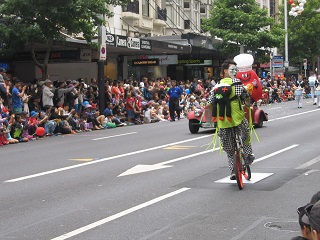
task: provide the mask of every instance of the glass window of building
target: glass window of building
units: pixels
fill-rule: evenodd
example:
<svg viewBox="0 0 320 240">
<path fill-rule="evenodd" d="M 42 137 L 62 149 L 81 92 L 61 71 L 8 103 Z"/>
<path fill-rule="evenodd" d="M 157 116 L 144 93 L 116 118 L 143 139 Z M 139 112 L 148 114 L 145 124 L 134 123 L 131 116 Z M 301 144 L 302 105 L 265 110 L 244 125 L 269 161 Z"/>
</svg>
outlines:
<svg viewBox="0 0 320 240">
<path fill-rule="evenodd" d="M 190 1 L 184 1 L 184 8 L 189 9 L 190 7 Z"/>
<path fill-rule="evenodd" d="M 206 6 L 205 5 L 201 5 L 200 8 L 200 12 L 201 14 L 205 14 L 206 12 Z"/>
<path fill-rule="evenodd" d="M 149 0 L 142 0 L 142 15 L 145 16 L 149 17 Z"/>
<path fill-rule="evenodd" d="M 184 20 L 184 29 L 190 29 L 190 20 Z"/>
</svg>

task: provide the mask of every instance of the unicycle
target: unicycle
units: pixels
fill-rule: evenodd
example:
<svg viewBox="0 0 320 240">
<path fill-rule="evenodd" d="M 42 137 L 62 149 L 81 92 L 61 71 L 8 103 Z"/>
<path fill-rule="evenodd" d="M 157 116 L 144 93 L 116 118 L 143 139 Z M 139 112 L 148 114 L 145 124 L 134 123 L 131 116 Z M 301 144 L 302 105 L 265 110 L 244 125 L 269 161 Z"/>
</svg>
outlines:
<svg viewBox="0 0 320 240">
<path fill-rule="evenodd" d="M 235 149 L 233 159 L 233 166 L 236 179 L 239 190 L 242 190 L 244 187 L 243 178 L 247 179 L 245 180 L 250 180 L 251 176 L 251 171 L 250 166 L 246 164 L 244 158 L 243 145 L 242 140 L 237 131 L 236 126 L 232 128 L 234 143 Z"/>
</svg>

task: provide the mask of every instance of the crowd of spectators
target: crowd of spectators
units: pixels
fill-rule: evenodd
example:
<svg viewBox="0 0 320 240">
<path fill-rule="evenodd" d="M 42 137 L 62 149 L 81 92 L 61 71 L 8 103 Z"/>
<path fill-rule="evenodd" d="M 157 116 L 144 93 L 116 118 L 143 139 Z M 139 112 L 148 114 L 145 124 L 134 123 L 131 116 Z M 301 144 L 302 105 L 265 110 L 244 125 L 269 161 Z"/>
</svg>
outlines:
<svg viewBox="0 0 320 240">
<path fill-rule="evenodd" d="M 169 77 L 160 77 L 156 79 L 143 78 L 140 82 L 132 79 L 118 80 L 105 79 L 105 108 L 103 112 L 99 112 L 99 92 L 97 80 L 93 78 L 89 81 L 83 79 L 60 81 L 56 81 L 36 79 L 29 83 L 22 82 L 17 78 L 6 74 L 5 70 L 0 68 L 0 145 L 29 141 L 48 136 L 63 134 L 72 134 L 81 132 L 157 122 L 172 121 L 186 117 L 189 111 L 203 107 L 210 91 L 217 82 L 214 78 L 189 80 L 177 82 Z M 294 99 L 295 79 L 291 78 L 288 82 L 280 79 L 261 79 L 263 90 L 262 98 L 257 102 L 261 105 L 290 100 Z M 170 116 L 169 105 L 169 96 L 168 92 L 172 85 L 181 88 L 181 94 L 179 103 L 180 113 Z M 306 81 L 306 91 L 308 90 Z"/>
<path fill-rule="evenodd" d="M 130 78 L 122 81 L 118 80 L 105 79 L 105 108 L 103 112 L 99 112 L 99 91 L 97 81 L 94 77 L 89 82 L 82 79 L 61 81 L 56 81 L 36 79 L 31 82 L 26 83 L 6 73 L 4 69 L 0 69 L 0 145 L 5 145 L 11 143 L 25 142 L 49 136 L 64 134 L 71 134 L 88 131 L 158 122 L 170 121 L 169 104 L 169 93 L 173 80 L 182 91 L 179 104 L 181 111 L 178 117 L 176 113 L 174 118 L 180 119 L 185 117 L 189 111 L 201 106 L 204 102 L 215 82 L 211 79 L 206 80 L 194 78 L 192 82 L 188 80 L 179 82 L 166 77 L 152 79 L 144 78 L 140 81 L 136 81 Z"/>
<path fill-rule="evenodd" d="M 263 90 L 262 98 L 261 99 L 258 103 L 260 104 L 258 105 L 267 105 L 273 103 L 296 100 L 295 99 L 295 90 L 298 86 L 296 77 L 295 76 L 291 76 L 287 81 L 284 79 L 279 78 L 281 77 L 277 77 L 274 79 L 268 78 L 262 79 L 260 80 Z M 310 98 L 311 96 L 311 88 L 310 86 L 307 78 L 300 75 L 303 82 L 303 97 L 306 98 Z"/>
</svg>

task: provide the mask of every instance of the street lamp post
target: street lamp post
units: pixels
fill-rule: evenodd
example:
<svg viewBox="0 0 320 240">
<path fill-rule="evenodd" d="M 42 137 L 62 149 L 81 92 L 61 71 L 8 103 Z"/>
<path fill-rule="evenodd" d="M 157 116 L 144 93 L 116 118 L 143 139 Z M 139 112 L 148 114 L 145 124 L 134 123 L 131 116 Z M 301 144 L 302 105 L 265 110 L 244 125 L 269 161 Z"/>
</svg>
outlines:
<svg viewBox="0 0 320 240">
<path fill-rule="evenodd" d="M 288 70 L 289 66 L 288 53 L 288 15 L 287 4 L 286 0 L 284 0 L 284 15 L 285 33 L 285 60 L 284 64 L 285 68 L 285 76 L 288 83 Z M 292 7 L 290 11 L 289 10 L 289 15 L 295 17 L 301 14 L 304 9 L 304 5 L 306 2 L 306 0 L 298 0 L 298 6 L 295 2 L 295 0 L 288 0 L 289 3 Z"/>
<path fill-rule="evenodd" d="M 284 0 L 284 17 L 285 33 L 285 60 L 284 64 L 285 68 L 285 76 L 287 83 L 288 81 L 288 69 L 289 65 L 288 56 L 288 17 L 287 4 L 286 0 Z"/>
</svg>

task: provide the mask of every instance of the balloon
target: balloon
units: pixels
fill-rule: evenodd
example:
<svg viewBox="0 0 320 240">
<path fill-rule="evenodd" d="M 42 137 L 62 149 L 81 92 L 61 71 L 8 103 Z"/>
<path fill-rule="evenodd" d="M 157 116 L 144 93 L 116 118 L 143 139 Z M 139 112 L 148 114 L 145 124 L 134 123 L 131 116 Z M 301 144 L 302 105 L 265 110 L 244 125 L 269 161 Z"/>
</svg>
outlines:
<svg viewBox="0 0 320 240">
<path fill-rule="evenodd" d="M 37 136 L 41 137 L 45 135 L 45 129 L 42 127 L 38 127 L 35 132 Z"/>
<path fill-rule="evenodd" d="M 190 90 L 188 89 L 186 89 L 185 92 L 186 94 L 190 94 Z"/>
</svg>

